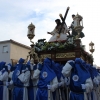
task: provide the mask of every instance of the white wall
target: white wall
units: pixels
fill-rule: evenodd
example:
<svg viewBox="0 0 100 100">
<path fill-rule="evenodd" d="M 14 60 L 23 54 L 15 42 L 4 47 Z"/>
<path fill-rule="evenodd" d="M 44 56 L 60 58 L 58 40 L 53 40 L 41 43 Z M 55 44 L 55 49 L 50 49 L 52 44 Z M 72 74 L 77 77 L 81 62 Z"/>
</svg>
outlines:
<svg viewBox="0 0 100 100">
<path fill-rule="evenodd" d="M 18 59 L 22 58 L 26 59 L 27 56 L 29 51 L 31 50 L 22 46 L 18 45 L 17 45 L 13 43 L 11 45 L 11 50 L 10 59 L 20 60 Z"/>
<path fill-rule="evenodd" d="M 10 56 L 10 43 L 0 43 L 0 62 L 3 61 L 4 61 L 8 64 L 9 63 L 11 63 Z M 8 46 L 8 52 L 3 52 L 3 46 Z"/>
</svg>

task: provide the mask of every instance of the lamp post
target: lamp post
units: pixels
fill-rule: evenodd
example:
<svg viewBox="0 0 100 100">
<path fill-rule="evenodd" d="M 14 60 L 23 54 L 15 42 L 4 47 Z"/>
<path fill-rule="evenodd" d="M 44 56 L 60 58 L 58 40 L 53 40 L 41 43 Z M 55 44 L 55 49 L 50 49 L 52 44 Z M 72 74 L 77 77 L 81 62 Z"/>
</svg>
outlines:
<svg viewBox="0 0 100 100">
<path fill-rule="evenodd" d="M 93 55 L 94 50 L 95 52 L 94 43 L 91 41 L 89 44 L 89 51 L 91 52 L 89 61 L 91 62 L 89 63 L 93 65 L 93 60 L 94 62 Z"/>
<path fill-rule="evenodd" d="M 28 56 L 27 57 L 27 61 L 29 56 L 30 56 L 30 62 L 33 63 L 34 63 L 34 60 L 37 59 L 38 61 L 38 57 L 36 51 L 35 53 L 35 49 L 34 42 L 31 40 L 34 38 L 35 34 L 34 35 L 35 31 L 34 33 L 35 29 L 35 26 L 31 23 L 30 25 L 29 23 L 27 36 L 29 40 L 30 38 L 30 42 L 33 44 L 29 45 L 31 46 L 31 49 Z"/>
<path fill-rule="evenodd" d="M 95 52 L 94 43 L 92 41 L 89 43 L 89 50 L 93 55 L 94 50 Z"/>
<path fill-rule="evenodd" d="M 34 43 L 35 42 L 31 41 L 33 39 L 35 35 L 35 31 L 34 33 L 35 29 L 35 26 L 31 23 L 28 27 L 28 31 L 27 36 L 30 40 L 30 43 L 31 42 L 34 44 Z"/>
</svg>

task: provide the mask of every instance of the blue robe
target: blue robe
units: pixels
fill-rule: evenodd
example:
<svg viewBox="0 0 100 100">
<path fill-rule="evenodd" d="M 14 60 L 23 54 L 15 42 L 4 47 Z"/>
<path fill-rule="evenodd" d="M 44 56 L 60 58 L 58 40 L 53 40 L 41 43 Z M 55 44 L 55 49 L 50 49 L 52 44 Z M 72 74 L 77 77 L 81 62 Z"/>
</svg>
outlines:
<svg viewBox="0 0 100 100">
<path fill-rule="evenodd" d="M 94 77 L 97 77 L 98 73 L 97 74 L 96 68 L 95 68 L 90 64 L 86 64 L 86 66 L 87 70 L 91 73 L 90 74 L 93 81 Z"/>
<path fill-rule="evenodd" d="M 7 66 L 5 66 L 6 62 L 2 62 L 4 61 L 0 62 L 0 72 L 2 76 L 5 72 L 9 71 L 7 69 Z M 4 94 L 3 89 L 6 87 L 2 85 L 5 85 L 3 84 L 4 82 L 0 80 L 0 100 L 4 100 L 3 94 L 3 92 Z M 9 93 L 6 93 L 6 97 L 7 99 L 7 94 Z"/>
<path fill-rule="evenodd" d="M 12 93 L 13 95 L 13 85 L 9 85 L 11 86 L 8 86 L 9 90 L 9 100 L 12 100 L 13 96 Z M 11 67 L 10 72 L 13 72 L 16 68 L 16 66 L 12 66 L 9 62 L 8 66 L 9 64 Z M 9 78 L 8 81 L 9 83 L 11 80 L 11 78 Z"/>
<path fill-rule="evenodd" d="M 34 90 L 34 86 L 32 78 L 31 80 L 31 75 L 30 77 L 28 90 L 28 100 L 34 100 L 35 96 L 34 97 L 34 92 L 37 92 L 35 91 Z M 34 65 L 33 67 L 33 71 L 37 69 L 37 65 Z M 27 63 L 27 67 L 30 67 L 30 63 Z"/>
<path fill-rule="evenodd" d="M 80 58 L 76 58 L 75 61 L 75 65 L 72 66 L 72 68 L 70 80 L 70 89 L 71 91 L 70 96 L 70 100 L 84 100 L 84 94 L 85 90 L 83 89 L 82 88 L 81 84 L 85 84 L 86 80 L 86 79 L 90 78 L 90 74 L 89 73 L 86 69 L 82 64 L 82 60 Z"/>
<path fill-rule="evenodd" d="M 23 89 L 24 86 L 22 82 L 18 79 L 18 76 L 23 72 L 21 71 L 25 69 L 25 68 L 23 64 L 24 60 L 25 59 L 20 59 L 19 62 L 19 64 L 17 64 L 17 67 L 14 72 L 12 78 L 14 86 L 13 93 L 13 100 L 23 100 L 23 93 L 24 87 Z"/>
<path fill-rule="evenodd" d="M 61 78 L 64 78 L 63 74 L 61 73 L 62 69 L 61 65 L 58 63 L 54 63 L 53 61 L 53 65 L 52 68 L 54 71 L 57 77 L 58 82 L 60 83 L 61 82 Z M 58 99 L 56 100 L 60 99 L 59 92 L 60 90 L 62 98 L 64 100 L 63 98 L 65 98 L 64 91 L 65 90 L 62 91 L 63 88 L 59 87 L 56 91 L 53 92 L 53 100 L 54 100 Z"/>
<path fill-rule="evenodd" d="M 56 75 L 52 69 L 51 70 L 52 64 L 52 60 L 48 58 L 46 58 L 43 63 L 43 67 L 40 73 L 39 80 L 38 85 L 37 83 L 38 88 L 36 96 L 36 100 L 48 100 L 48 89 L 47 85 L 50 85 L 50 83 L 56 76 Z"/>
<path fill-rule="evenodd" d="M 3 100 L 3 81 L 0 81 L 0 100 Z M 2 65 L 0 61 L 0 69 L 0 70 L 3 75 L 3 72 L 1 70 L 2 70 L 2 66 L 1 65 Z"/>
<path fill-rule="evenodd" d="M 93 81 L 94 78 L 97 77 L 98 74 L 96 68 L 95 68 L 90 64 L 86 64 L 86 67 L 90 73 L 92 81 Z M 96 88 L 92 90 L 94 91 L 91 92 L 91 100 L 93 100 L 97 98 L 98 97 L 95 98 L 96 91 L 95 90 L 97 87 L 98 89 L 97 85 L 98 86 L 97 84 L 93 82 L 94 84 L 94 88 Z"/>
<path fill-rule="evenodd" d="M 53 65 L 52 69 L 53 69 L 57 77 L 58 81 L 59 83 L 62 76 L 64 79 L 64 77 L 62 73 L 61 74 L 62 69 L 60 64 L 59 63 L 55 63 L 55 65 Z"/>
</svg>

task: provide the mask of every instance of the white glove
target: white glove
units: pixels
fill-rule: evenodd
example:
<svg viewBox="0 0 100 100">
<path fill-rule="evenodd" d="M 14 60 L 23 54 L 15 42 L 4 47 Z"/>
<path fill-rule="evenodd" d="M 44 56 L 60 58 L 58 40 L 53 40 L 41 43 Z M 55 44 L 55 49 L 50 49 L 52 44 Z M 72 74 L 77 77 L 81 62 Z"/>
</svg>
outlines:
<svg viewBox="0 0 100 100">
<path fill-rule="evenodd" d="M 9 86 L 10 84 L 10 82 L 6 82 L 6 86 Z"/>
<path fill-rule="evenodd" d="M 67 63 L 74 62 L 72 63 L 76 63 L 72 60 L 68 60 Z"/>
<path fill-rule="evenodd" d="M 22 72 L 23 74 L 25 70 L 22 70 Z"/>
<path fill-rule="evenodd" d="M 60 86 L 64 86 L 64 82 L 59 82 L 58 84 L 59 88 Z"/>
<path fill-rule="evenodd" d="M 28 71 L 28 68 L 26 68 L 25 71 Z"/>
<path fill-rule="evenodd" d="M 93 80 L 94 84 L 99 85 L 99 82 L 97 78 L 95 77 Z"/>
<path fill-rule="evenodd" d="M 12 79 L 10 82 L 10 85 L 14 84 L 13 83 Z"/>
<path fill-rule="evenodd" d="M 52 86 L 51 85 L 47 85 L 48 89 L 52 89 Z"/>
<path fill-rule="evenodd" d="M 7 65 L 9 71 L 11 68 L 11 66 L 9 65 Z"/>
<path fill-rule="evenodd" d="M 5 68 L 1 69 L 4 70 L 5 70 Z"/>
<path fill-rule="evenodd" d="M 82 89 L 86 89 L 86 88 L 85 84 L 81 84 L 82 88 Z"/>
<path fill-rule="evenodd" d="M 70 83 L 70 78 L 68 77 L 69 78 L 65 78 L 65 84 L 68 86 Z"/>
</svg>

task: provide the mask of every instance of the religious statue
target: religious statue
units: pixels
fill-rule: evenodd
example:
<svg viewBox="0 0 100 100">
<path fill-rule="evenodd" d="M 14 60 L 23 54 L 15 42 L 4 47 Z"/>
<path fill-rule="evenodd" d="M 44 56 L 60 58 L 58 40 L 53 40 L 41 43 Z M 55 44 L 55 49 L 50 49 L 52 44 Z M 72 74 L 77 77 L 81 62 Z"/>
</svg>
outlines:
<svg viewBox="0 0 100 100">
<path fill-rule="evenodd" d="M 78 15 L 79 14 L 75 15 L 73 13 L 72 18 L 73 20 L 69 28 L 70 29 L 72 30 L 72 36 L 76 38 L 83 38 L 85 36 L 83 32 L 82 33 L 83 25 L 81 25 L 82 20 L 82 16 Z"/>
<path fill-rule="evenodd" d="M 68 7 L 65 14 L 64 19 L 61 14 L 59 15 L 62 21 L 61 23 L 60 19 L 56 19 L 55 21 L 57 25 L 56 26 L 52 32 L 47 32 L 47 33 L 52 35 L 52 36 L 49 41 L 49 42 L 62 41 L 66 41 L 67 39 L 67 35 L 68 37 L 67 32 L 70 36 L 69 31 L 69 30 L 65 22 L 65 19 L 67 15 L 69 8 L 70 7 Z"/>
</svg>

